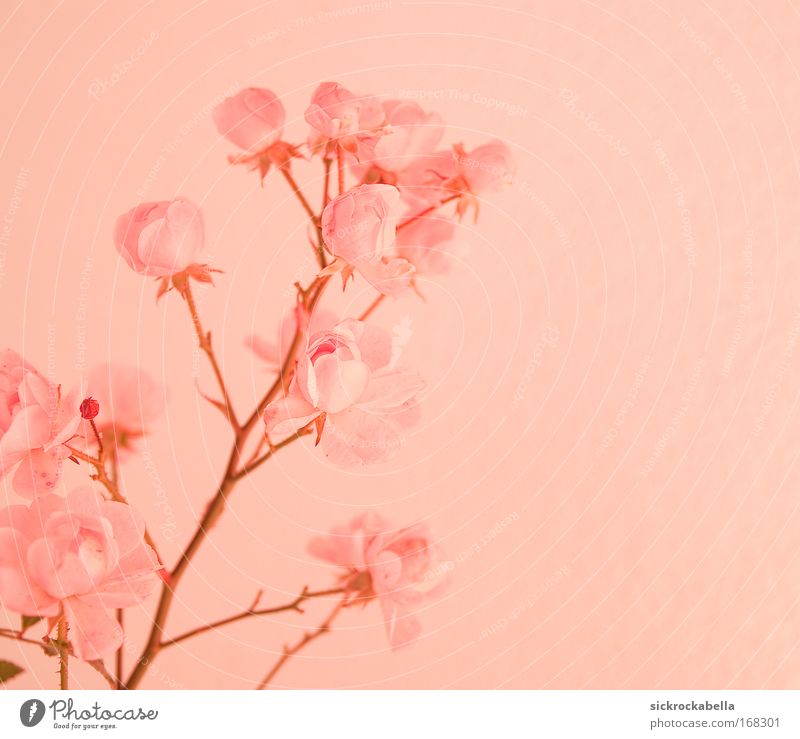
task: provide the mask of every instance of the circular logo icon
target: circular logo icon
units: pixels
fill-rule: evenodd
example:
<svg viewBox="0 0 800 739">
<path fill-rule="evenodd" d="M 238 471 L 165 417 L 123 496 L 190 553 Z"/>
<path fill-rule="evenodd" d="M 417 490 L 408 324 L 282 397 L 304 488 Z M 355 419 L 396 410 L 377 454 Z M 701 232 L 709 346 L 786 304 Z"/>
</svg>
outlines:
<svg viewBox="0 0 800 739">
<path fill-rule="evenodd" d="M 27 727 L 31 727 L 35 726 L 43 719 L 45 712 L 45 705 L 41 700 L 35 699 L 29 699 L 22 704 L 20 711 L 20 719 L 22 724 Z"/>
</svg>

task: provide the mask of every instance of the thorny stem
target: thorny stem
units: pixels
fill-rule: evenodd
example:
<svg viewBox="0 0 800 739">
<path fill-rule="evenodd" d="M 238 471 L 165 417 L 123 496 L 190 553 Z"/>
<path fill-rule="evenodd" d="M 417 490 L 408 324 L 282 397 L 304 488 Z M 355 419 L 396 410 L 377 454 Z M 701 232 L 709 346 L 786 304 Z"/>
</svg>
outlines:
<svg viewBox="0 0 800 739">
<path fill-rule="evenodd" d="M 188 279 L 180 291 L 186 301 L 197 336 L 200 347 L 207 356 L 216 378 L 218 385 L 223 397 L 223 410 L 229 422 L 235 433 L 239 431 L 239 426 L 221 370 L 212 347 L 210 332 L 204 331 L 191 288 Z"/>
<path fill-rule="evenodd" d="M 305 587 L 301 594 L 289 603 L 279 606 L 267 608 L 256 608 L 261 596 L 260 591 L 250 608 L 242 612 L 196 628 L 183 633 L 176 637 L 163 641 L 160 647 L 164 648 L 177 644 L 185 640 L 203 633 L 208 632 L 250 617 L 268 615 L 289 611 L 303 612 L 301 605 L 306 600 L 344 593 L 344 588 L 337 588 L 319 591 L 309 591 Z"/>
<path fill-rule="evenodd" d="M 10 639 L 22 643 L 33 645 L 42 649 L 47 656 L 51 657 L 59 653 L 56 645 L 58 638 L 55 643 L 47 637 L 42 640 L 36 640 L 25 637 L 20 631 L 15 631 L 10 629 L 0 628 L 0 637 Z M 116 681 L 108 672 L 103 664 L 102 660 L 93 660 L 86 663 L 101 675 L 108 683 L 112 689 L 116 687 Z M 75 655 L 67 643 L 67 651 L 69 655 Z"/>
<path fill-rule="evenodd" d="M 316 225 L 317 221 L 317 217 L 288 168 L 282 166 L 280 170 L 298 199 L 312 223 Z"/>
<path fill-rule="evenodd" d="M 323 162 L 325 174 L 324 173 L 323 194 L 323 200 L 322 205 L 323 211 L 330 199 L 329 190 L 331 166 L 332 166 L 332 160 L 326 157 Z"/>
<path fill-rule="evenodd" d="M 247 420 L 236 431 L 233 443 L 224 474 L 193 535 L 175 566 L 166 579 L 153 620 L 153 624 L 145 647 L 125 685 L 128 690 L 136 688 L 161 648 L 165 623 L 174 598 L 175 589 L 212 528 L 224 511 L 229 496 L 241 476 L 237 470 L 245 444 L 253 428 L 270 402 L 287 387 L 293 373 L 294 358 L 302 340 L 303 331 L 298 326 L 278 377 Z M 318 278 L 309 288 L 302 293 L 306 308 L 310 313 L 322 295 L 324 288 L 330 280 L 326 278 Z M 299 438 L 303 434 L 298 434 L 271 448 L 264 458 L 256 461 L 260 464 L 271 456 L 277 450 Z M 248 471 L 255 469 L 251 463 Z"/>
<path fill-rule="evenodd" d="M 123 645 L 120 645 L 115 656 L 115 675 L 113 688 L 119 690 L 123 684 L 124 676 L 124 652 Z M 109 459 L 111 467 L 110 479 L 114 484 L 116 489 L 119 490 L 119 462 L 116 447 L 112 447 L 109 455 Z M 124 609 L 118 608 L 116 611 L 116 617 L 121 630 L 124 632 Z M 101 440 L 93 421 L 91 422 L 97 437 L 100 450 L 99 457 L 103 460 L 104 454 Z"/>
<path fill-rule="evenodd" d="M 288 168 L 282 167 L 280 169 L 292 190 L 295 194 L 309 218 L 317 236 L 317 243 L 316 254 L 320 267 L 324 269 L 327 265 L 324 252 L 320 224 L 320 220 L 314 212 Z"/>
<path fill-rule="evenodd" d="M 69 655 L 67 633 L 67 624 L 63 613 L 58 622 L 57 633 L 59 660 L 60 690 L 68 690 L 69 686 L 68 663 Z"/>
<path fill-rule="evenodd" d="M 341 147 L 337 147 L 337 164 L 338 186 L 338 194 L 340 195 L 344 193 L 345 187 L 345 181 L 344 160 Z"/>
<path fill-rule="evenodd" d="M 257 690 L 262 690 L 268 687 L 271 682 L 286 663 L 295 655 L 310 643 L 330 631 L 330 627 L 343 608 L 347 606 L 350 594 L 348 590 L 329 613 L 322 623 L 313 630 L 305 633 L 301 639 L 293 645 L 284 647 L 283 653 L 273 666 L 257 686 Z"/>
</svg>

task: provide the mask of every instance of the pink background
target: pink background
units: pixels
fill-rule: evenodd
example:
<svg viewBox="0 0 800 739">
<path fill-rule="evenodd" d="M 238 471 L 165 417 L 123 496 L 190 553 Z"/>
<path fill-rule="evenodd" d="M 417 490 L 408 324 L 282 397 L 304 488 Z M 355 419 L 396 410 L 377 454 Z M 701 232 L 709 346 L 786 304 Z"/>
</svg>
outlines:
<svg viewBox="0 0 800 739">
<path fill-rule="evenodd" d="M 0 47 L 4 120 L 0 146 L 0 295 L 2 339 L 65 385 L 106 357 L 138 363 L 169 385 L 169 414 L 153 429 L 146 455 L 124 467 L 125 490 L 145 514 L 167 560 L 173 562 L 212 493 L 230 444 L 223 420 L 193 389 L 213 387 L 180 300 L 171 295 L 156 308 L 153 284 L 130 272 L 113 251 L 110 236 L 115 217 L 138 201 L 186 195 L 204 208 L 210 256 L 226 273 L 199 299 L 241 410 L 249 410 L 271 379 L 242 346 L 246 333 L 273 334 L 295 278 L 311 276 L 301 210 L 277 176 L 264 184 L 225 163 L 233 148 L 218 138 L 208 114 L 216 99 L 251 84 L 275 89 L 288 109 L 287 137 L 298 142 L 307 134 L 302 114 L 314 85 L 325 78 L 388 97 L 419 96 L 450 123 L 447 141 L 474 145 L 493 135 L 509 142 L 519 167 L 515 184 L 482 204 L 479 224 L 463 226 L 470 257 L 450 276 L 425 286 L 426 303 L 410 296 L 382 308 L 375 319 L 390 329 L 409 316 L 413 333 L 406 352 L 428 378 L 424 421 L 392 462 L 358 474 L 333 470 L 306 441 L 288 449 L 237 489 L 228 511 L 184 581 L 167 627 L 171 634 L 246 607 L 260 586 L 273 603 L 332 582 L 331 570 L 305 555 L 307 538 L 369 505 L 398 523 L 427 519 L 454 563 L 449 593 L 422 613 L 424 637 L 406 651 L 388 652 L 377 606 L 344 614 L 337 629 L 287 666 L 277 684 L 294 687 L 453 688 L 799 688 L 800 674 L 797 441 L 799 434 L 798 155 L 792 135 L 800 129 L 799 12 L 790 2 L 502 2 L 253 2 L 26 2 L 5 4 Z M 306 613 L 242 623 L 180 645 L 160 656 L 143 687 L 249 688 L 259 681 L 283 644 L 320 619 L 326 605 L 312 603 Z M 55 687 L 54 667 L 34 649 L 3 641 L 0 654 L 30 668 L 12 687 Z M 317 203 L 320 167 L 300 162 L 296 174 Z M 100 686 L 102 681 L 86 666 L 73 669 L 73 686 Z M 130 636 L 129 666 L 144 634 L 143 612 Z M 366 304 L 361 282 L 343 300 Z"/>
</svg>

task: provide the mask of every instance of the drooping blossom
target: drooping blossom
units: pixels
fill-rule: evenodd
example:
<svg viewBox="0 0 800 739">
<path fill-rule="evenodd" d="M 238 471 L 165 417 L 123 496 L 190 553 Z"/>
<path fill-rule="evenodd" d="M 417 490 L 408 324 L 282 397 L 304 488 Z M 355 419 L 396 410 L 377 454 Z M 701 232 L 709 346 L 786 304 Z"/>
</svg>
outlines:
<svg viewBox="0 0 800 739">
<path fill-rule="evenodd" d="M 386 132 L 375 144 L 375 157 L 371 164 L 377 171 L 383 183 L 396 184 L 398 174 L 413 164 L 417 157 L 434 152 L 443 135 L 444 129 L 441 117 L 436 113 L 426 113 L 416 102 L 399 100 L 389 100 L 382 103 L 387 125 Z"/>
<path fill-rule="evenodd" d="M 93 488 L 80 488 L 63 497 L 52 494 L 39 497 L 29 506 L 13 506 L 0 510 L 0 600 L 7 609 L 29 616 L 58 617 L 63 613 L 68 623 L 68 634 L 75 656 L 85 660 L 99 659 L 119 648 L 124 636 L 113 609 L 129 607 L 141 601 L 157 587 L 160 581 L 157 571 L 159 566 L 153 550 L 144 542 L 144 523 L 131 507 L 125 504 L 106 500 Z"/>
<path fill-rule="evenodd" d="M 271 91 L 263 88 L 249 87 L 226 99 L 214 108 L 212 116 L 218 131 L 235 145 L 242 149 L 254 153 L 264 150 L 280 139 L 285 121 L 285 110 L 277 96 Z"/>
<path fill-rule="evenodd" d="M 104 444 L 112 446 L 123 461 L 126 457 L 123 451 L 134 449 L 136 442 L 163 413 L 165 408 L 165 390 L 162 384 L 138 367 L 118 362 L 100 364 L 92 368 L 88 376 L 88 390 L 99 405 L 99 410 L 94 420 Z M 85 429 L 83 435 L 91 445 L 94 440 L 92 431 Z"/>
<path fill-rule="evenodd" d="M 0 478 L 16 469 L 12 479 L 12 486 L 21 496 L 30 497 L 48 492 L 54 488 L 60 476 L 63 460 L 71 454 L 65 445 L 76 433 L 81 422 L 80 405 L 83 395 L 78 389 L 66 394 L 62 393 L 61 388 L 44 378 L 39 372 L 12 350 L 0 351 Z"/>
<path fill-rule="evenodd" d="M 238 147 L 244 150 L 245 154 L 229 157 L 232 163 L 247 164 L 254 168 L 258 168 L 263 179 L 272 164 L 280 167 L 287 166 L 292 157 L 296 155 L 295 147 L 282 140 L 283 127 L 285 122 L 285 110 L 279 99 L 272 91 L 263 88 L 249 87 L 226 99 L 214 108 L 212 116 L 218 132 Z"/>
<path fill-rule="evenodd" d="M 324 329 L 331 328 L 337 321 L 335 314 L 328 310 L 316 308 L 309 317 L 306 310 L 299 304 L 293 310 L 288 312 L 281 323 L 276 339 L 272 341 L 255 334 L 249 336 L 246 343 L 253 353 L 266 364 L 269 369 L 276 370 L 282 367 L 293 342 L 295 332 L 299 329 L 302 334 L 314 334 Z"/>
<path fill-rule="evenodd" d="M 309 137 L 309 145 L 313 152 L 322 151 L 327 157 L 335 154 L 337 147 L 359 159 L 374 157 L 374 148 L 379 136 L 383 133 L 386 121 L 383 109 L 378 99 L 370 95 L 358 96 L 336 82 L 323 82 L 317 87 L 312 95 L 311 102 L 305 113 L 305 120 L 313 129 Z"/>
<path fill-rule="evenodd" d="M 462 179 L 470 193 L 476 196 L 500 190 L 504 184 L 508 184 L 512 179 L 515 172 L 515 167 L 511 153 L 508 147 L 501 141 L 493 140 L 468 152 L 461 144 L 454 146 L 454 159 L 458 176 Z"/>
<path fill-rule="evenodd" d="M 188 273 L 193 277 L 201 280 L 203 272 L 208 269 L 196 262 L 204 246 L 204 228 L 201 213 L 195 205 L 182 197 L 174 200 L 142 203 L 118 218 L 114 231 L 114 242 L 117 249 L 128 265 L 139 274 L 163 278 L 173 278 L 178 275 Z"/>
<path fill-rule="evenodd" d="M 397 231 L 397 254 L 415 266 L 415 275 L 424 276 L 438 275 L 448 272 L 455 258 L 465 253 L 464 245 L 457 237 L 457 223 L 453 218 L 433 216 L 410 219 L 404 227 Z"/>
<path fill-rule="evenodd" d="M 462 215 L 470 207 L 477 208 L 480 197 L 500 189 L 511 181 L 516 170 L 510 150 L 504 143 L 494 140 L 468 151 L 460 144 L 453 146 L 452 150 L 435 152 L 417 157 L 410 166 L 398 173 L 397 184 L 403 198 L 413 213 L 420 213 L 436 207 L 450 200 L 458 199 L 457 210 Z"/>
<path fill-rule="evenodd" d="M 361 185 L 346 192 L 332 200 L 324 209 L 321 221 L 323 239 L 327 251 L 351 268 L 356 270 L 378 290 L 384 294 L 394 296 L 408 289 L 414 269 L 410 263 L 394 254 L 397 218 L 396 213 L 399 197 L 397 188 L 387 185 Z"/>
<path fill-rule="evenodd" d="M 332 328 L 310 336 L 298 357 L 295 374 L 286 397 L 271 403 L 263 413 L 267 434 L 281 436 L 295 432 L 315 422 L 322 449 L 332 462 L 345 466 L 354 466 L 388 460 L 404 443 L 406 430 L 416 419 L 415 398 L 424 385 L 416 373 L 397 367 L 399 349 L 388 331 L 354 319 L 346 319 Z"/>
<path fill-rule="evenodd" d="M 446 583 L 444 575 L 447 570 L 438 547 L 434 543 L 427 527 L 422 523 L 398 529 L 370 511 L 357 517 L 348 524 L 334 528 L 328 536 L 313 538 L 309 544 L 309 552 L 316 557 L 346 570 L 342 580 L 347 583 L 357 583 L 359 598 L 377 598 L 382 610 L 388 638 L 393 648 L 404 646 L 416 640 L 421 632 L 421 625 L 415 614 L 423 605 L 441 593 Z"/>
<path fill-rule="evenodd" d="M 453 150 L 447 149 L 417 156 L 409 165 L 397 174 L 397 186 L 404 201 L 414 213 L 439 206 L 447 199 L 457 197 L 460 192 L 453 185 L 458 174 Z"/>
</svg>

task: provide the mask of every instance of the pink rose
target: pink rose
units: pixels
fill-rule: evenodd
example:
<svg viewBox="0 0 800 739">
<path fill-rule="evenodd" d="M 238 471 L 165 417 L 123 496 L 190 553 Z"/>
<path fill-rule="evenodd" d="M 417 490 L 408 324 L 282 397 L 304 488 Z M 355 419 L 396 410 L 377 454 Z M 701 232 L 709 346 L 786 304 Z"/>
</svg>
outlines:
<svg viewBox="0 0 800 739">
<path fill-rule="evenodd" d="M 330 330 L 318 332 L 310 337 L 298 357 L 295 375 L 286 397 L 272 403 L 266 408 L 264 416 L 267 433 L 281 435 L 295 432 L 316 420 L 321 431 L 320 441 L 324 452 L 335 463 L 347 466 L 378 462 L 389 459 L 404 442 L 404 431 L 414 421 L 415 396 L 424 386 L 416 373 L 394 368 L 398 358 L 390 332 L 353 319 L 346 319 Z"/>
<path fill-rule="evenodd" d="M 394 212 L 399 200 L 399 192 L 395 187 L 387 185 L 361 185 L 344 193 L 328 203 L 322 214 L 321 225 L 325 247 L 333 255 L 357 270 L 379 291 L 388 295 L 395 295 L 407 289 L 414 270 L 411 264 L 388 253 L 395 243 L 396 216 Z"/>
<path fill-rule="evenodd" d="M 467 152 L 462 145 L 456 145 L 454 149 L 456 168 L 458 173 L 466 184 L 469 191 L 474 195 L 501 189 L 504 184 L 509 184 L 515 174 L 515 167 L 510 150 L 504 143 L 495 140 Z"/>
<path fill-rule="evenodd" d="M 133 441 L 145 434 L 149 426 L 163 414 L 165 407 L 165 388 L 139 367 L 116 363 L 106 363 L 93 368 L 88 377 L 88 391 L 99 404 L 99 411 L 94 421 L 103 438 L 104 443 L 110 443 L 119 448 L 130 448 Z M 84 428 L 83 436 L 89 441 L 93 441 L 93 432 Z"/>
<path fill-rule="evenodd" d="M 384 113 L 379 101 L 372 96 L 357 96 L 336 82 L 322 82 L 312 94 L 311 103 L 305 112 L 305 119 L 314 130 L 309 142 L 312 149 L 317 150 L 324 147 L 329 150 L 331 145 L 337 145 L 360 158 L 367 153 L 372 154 L 374 144 L 377 136 L 381 134 L 385 121 Z"/>
<path fill-rule="evenodd" d="M 375 147 L 375 164 L 379 169 L 394 173 L 401 171 L 412 164 L 414 157 L 432 153 L 441 140 L 443 133 L 443 121 L 437 113 L 426 113 L 417 103 L 398 100 L 384 101 L 382 105 L 389 127 L 386 134 L 377 141 Z"/>
<path fill-rule="evenodd" d="M 70 641 L 75 655 L 84 660 L 94 660 L 114 651 L 122 644 L 123 635 L 113 610 L 133 605 L 141 601 L 157 587 L 160 581 L 156 572 L 159 567 L 155 554 L 144 542 L 144 524 L 129 505 L 106 500 L 90 487 L 72 491 L 66 498 L 51 494 L 36 499 L 30 506 L 13 506 L 0 510 L 0 600 L 7 609 L 26 615 L 56 617 L 63 611 L 68 623 Z"/>
<path fill-rule="evenodd" d="M 445 582 L 443 574 L 446 570 L 438 549 L 433 543 L 427 527 L 419 524 L 396 530 L 375 514 L 367 513 L 352 520 L 348 525 L 334 528 L 328 537 L 315 537 L 309 544 L 309 552 L 317 558 L 348 570 L 347 582 L 358 583 L 360 597 L 377 597 L 383 612 L 387 634 L 393 648 L 401 647 L 414 641 L 421 634 L 421 625 L 414 613 L 423 604 L 442 592 Z"/>
<path fill-rule="evenodd" d="M 190 202 L 180 197 L 172 201 L 153 202 L 140 204 L 119 218 L 116 223 L 114 233 L 115 246 L 130 267 L 139 274 L 160 277 L 169 277 L 186 270 L 193 265 L 204 244 L 204 229 L 200 211 Z"/>
<path fill-rule="evenodd" d="M 456 240 L 457 223 L 452 218 L 429 216 L 414 219 L 397 232 L 397 254 L 413 264 L 417 275 L 433 275 L 442 274 L 448 271 L 455 257 L 463 254 L 464 250 L 461 243 Z"/>
<path fill-rule="evenodd" d="M 71 454 L 65 445 L 75 434 L 81 422 L 79 407 L 83 396 L 78 390 L 62 396 L 60 387 L 48 381 L 14 351 L 6 350 L 0 352 L 0 478 L 17 466 L 12 482 L 14 489 L 23 496 L 30 497 L 48 492 L 54 488 L 60 476 L 63 460 Z"/>
<path fill-rule="evenodd" d="M 280 139 L 285 120 L 285 110 L 277 96 L 269 90 L 261 88 L 251 87 L 242 90 L 235 95 L 226 99 L 213 109 L 212 115 L 217 131 L 239 148 L 255 153 L 265 150 Z"/>
</svg>

